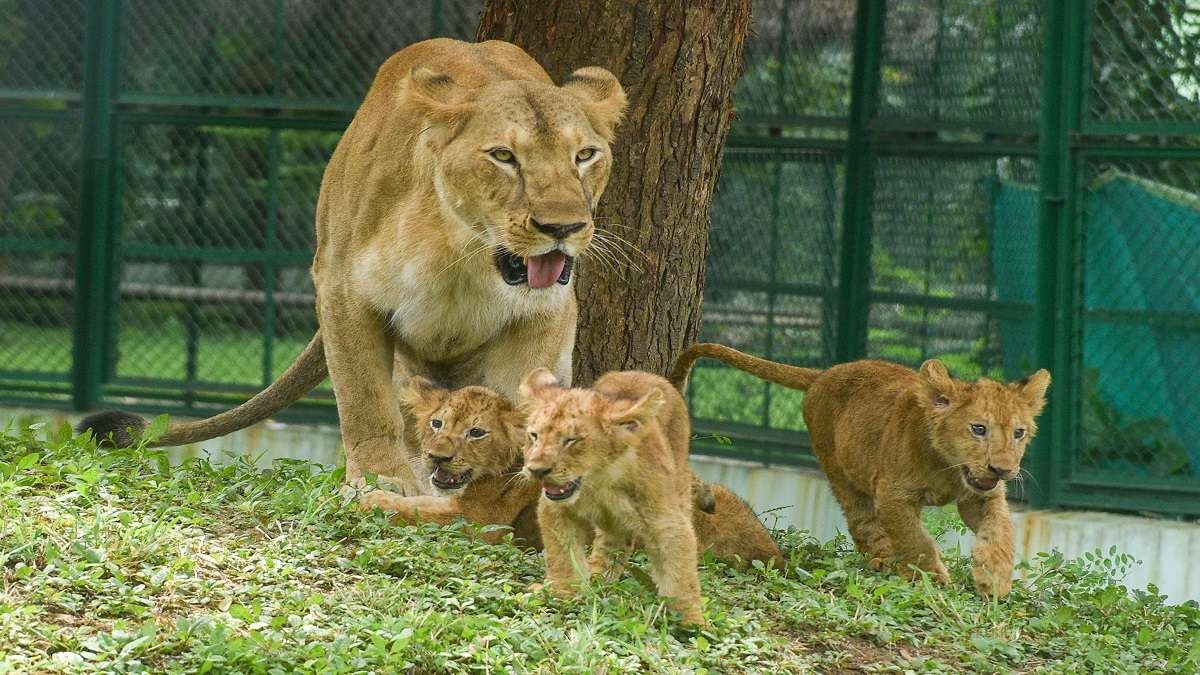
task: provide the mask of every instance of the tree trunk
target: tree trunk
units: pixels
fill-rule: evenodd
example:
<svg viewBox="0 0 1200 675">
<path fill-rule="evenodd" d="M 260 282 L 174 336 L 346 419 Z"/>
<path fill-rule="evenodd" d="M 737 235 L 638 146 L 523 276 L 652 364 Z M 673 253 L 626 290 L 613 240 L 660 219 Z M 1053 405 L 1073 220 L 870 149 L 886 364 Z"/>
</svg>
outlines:
<svg viewBox="0 0 1200 675">
<path fill-rule="evenodd" d="M 614 73 L 626 89 L 630 104 L 615 143 L 612 177 L 600 206 L 598 225 L 603 239 L 622 238 L 626 243 L 599 247 L 620 249 L 610 256 L 594 251 L 582 259 L 577 291 L 580 302 L 580 326 L 575 352 L 575 382 L 587 385 L 605 371 L 636 368 L 666 374 L 678 354 L 698 336 L 708 248 L 709 211 L 721 164 L 724 143 L 733 118 L 731 92 L 741 70 L 743 45 L 750 22 L 751 0 L 487 0 L 477 37 L 509 41 L 528 51 L 557 82 L 578 67 L 598 65 Z M 618 264 L 605 264 L 603 258 L 613 258 Z"/>
</svg>

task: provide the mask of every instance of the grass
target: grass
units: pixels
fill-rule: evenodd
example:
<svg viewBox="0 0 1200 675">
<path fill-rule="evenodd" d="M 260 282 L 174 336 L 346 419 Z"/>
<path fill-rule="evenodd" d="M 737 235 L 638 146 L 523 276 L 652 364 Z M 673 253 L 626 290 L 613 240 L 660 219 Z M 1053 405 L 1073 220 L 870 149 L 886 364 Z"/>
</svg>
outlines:
<svg viewBox="0 0 1200 675">
<path fill-rule="evenodd" d="M 265 473 L 244 462 L 219 465 L 198 458 L 173 467 L 160 451 L 99 451 L 68 431 L 10 426 L 0 437 L 0 672 L 442 672 L 832 672 L 849 670 L 931 672 L 1195 672 L 1200 665 L 1200 610 L 1195 603 L 1171 606 L 1153 591 L 1129 591 L 1115 581 L 1130 561 L 1120 556 L 1072 560 L 1047 554 L 1025 570 L 1027 579 L 1003 602 L 982 601 L 969 587 L 968 561 L 952 556 L 953 585 L 942 589 L 870 572 L 841 539 L 821 544 L 798 532 L 778 533 L 789 559 L 786 569 L 738 571 L 709 560 L 701 566 L 708 630 L 683 630 L 635 575 L 591 588 L 569 603 L 526 590 L 543 575 L 541 559 L 510 546 L 475 544 L 457 528 L 391 526 L 380 516 L 359 514 L 339 496 L 340 474 L 301 461 L 279 461 Z M 954 526 L 944 512 L 935 512 L 934 528 Z"/>
</svg>

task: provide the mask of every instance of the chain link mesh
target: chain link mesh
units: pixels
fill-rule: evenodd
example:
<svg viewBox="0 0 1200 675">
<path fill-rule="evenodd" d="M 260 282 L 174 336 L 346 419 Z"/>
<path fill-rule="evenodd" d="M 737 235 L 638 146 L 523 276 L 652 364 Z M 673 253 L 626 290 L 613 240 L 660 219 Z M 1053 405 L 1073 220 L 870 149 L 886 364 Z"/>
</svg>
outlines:
<svg viewBox="0 0 1200 675">
<path fill-rule="evenodd" d="M 1088 81 L 1089 111 L 1099 121 L 1200 121 L 1200 5 L 1184 0 L 1097 0 L 1092 31 L 1090 77 Z"/>
<path fill-rule="evenodd" d="M 937 123 L 958 122 L 984 127 L 1012 125 L 1031 126 L 1038 122 L 1042 40 L 1040 15 L 1043 3 L 1038 0 L 924 0 L 889 3 L 884 34 L 884 55 L 881 67 L 880 117 L 914 119 Z"/>
</svg>

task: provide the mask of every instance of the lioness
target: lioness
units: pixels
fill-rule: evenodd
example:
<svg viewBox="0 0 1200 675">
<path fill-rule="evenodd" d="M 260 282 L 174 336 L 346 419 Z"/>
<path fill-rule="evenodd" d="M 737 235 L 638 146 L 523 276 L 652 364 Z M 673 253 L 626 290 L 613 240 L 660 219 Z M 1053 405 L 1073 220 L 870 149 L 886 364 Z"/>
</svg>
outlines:
<svg viewBox="0 0 1200 675">
<path fill-rule="evenodd" d="M 926 360 L 918 373 L 894 363 L 865 360 L 838 365 L 824 371 L 763 360 L 721 345 L 703 343 L 690 346 L 678 361 L 670 379 L 681 386 L 697 358 L 710 357 L 777 384 L 806 391 L 802 410 L 814 451 L 842 508 L 855 545 L 878 569 L 894 561 L 901 576 L 914 578 L 914 565 L 942 583 L 950 580 L 933 541 L 920 523 L 920 507 L 954 502 L 965 524 L 978 536 L 973 550 L 975 586 L 983 595 L 1005 596 L 1011 589 L 1015 550 L 1012 524 L 1005 496 L 1005 481 L 1016 478 L 1028 443 L 1037 433 L 1036 419 L 1043 408 L 1051 376 L 1044 368 L 1007 386 L 985 377 L 970 383 L 953 379 L 939 360 Z"/>
<path fill-rule="evenodd" d="M 156 444 L 177 445 L 218 437 L 263 419 L 298 399 L 329 375 L 335 391 L 349 479 L 358 480 L 367 471 L 415 492 L 420 487 L 410 467 L 403 421 L 393 386 L 418 373 L 455 386 L 480 384 L 514 396 L 522 375 L 535 367 L 549 367 L 562 381 L 570 381 L 577 309 L 572 282 L 573 261 L 588 247 L 594 232 L 593 214 L 606 186 L 612 165 L 610 146 L 627 98 L 613 74 L 596 66 L 577 70 L 558 87 L 532 58 L 515 45 L 494 41 L 472 44 L 443 38 L 412 44 L 385 61 L 326 168 L 317 207 L 317 247 L 312 268 L 320 330 L 290 369 L 277 382 L 242 406 L 205 420 L 171 426 Z M 128 444 L 145 427 L 145 421 L 117 411 L 87 418 L 79 427 Z"/>
<path fill-rule="evenodd" d="M 371 491 L 360 502 L 365 511 L 376 507 L 395 514 L 397 520 L 408 523 L 427 521 L 446 525 L 460 518 L 481 524 L 511 526 L 515 542 L 540 550 L 542 546 L 537 524 L 537 503 L 543 489 L 538 482 L 527 480 L 523 474 L 522 449 L 525 439 L 525 415 L 500 394 L 482 387 L 467 387 L 452 391 L 438 388 L 422 377 L 413 377 L 402 399 L 411 408 L 425 456 L 425 468 L 436 496 L 403 497 L 383 491 Z M 710 551 L 714 557 L 736 565 L 757 560 L 783 565 L 780 549 L 749 505 L 721 485 L 710 485 L 713 501 L 711 513 L 694 507 L 692 519 L 701 551 Z M 483 539 L 494 542 L 505 536 L 503 531 L 484 532 Z"/>
<path fill-rule="evenodd" d="M 546 564 L 546 588 L 558 596 L 572 596 L 588 575 L 614 573 L 633 546 L 640 546 L 647 554 L 650 574 L 659 592 L 688 624 L 703 625 L 697 565 L 697 538 L 692 524 L 691 473 L 688 466 L 689 418 L 683 397 L 663 378 L 644 372 L 611 372 L 600 377 L 591 389 L 566 389 L 548 369 L 533 370 L 521 384 L 520 393 L 528 414 L 524 472 L 541 483 L 544 498 L 537 504 Z M 587 540 L 592 539 L 592 555 L 584 563 Z"/>
</svg>

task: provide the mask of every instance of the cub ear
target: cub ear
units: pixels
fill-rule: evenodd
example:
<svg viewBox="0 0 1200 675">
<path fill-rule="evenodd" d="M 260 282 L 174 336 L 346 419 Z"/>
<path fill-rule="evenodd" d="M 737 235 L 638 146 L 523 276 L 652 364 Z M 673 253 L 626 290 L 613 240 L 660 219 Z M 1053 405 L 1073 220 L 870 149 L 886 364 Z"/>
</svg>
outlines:
<svg viewBox="0 0 1200 675">
<path fill-rule="evenodd" d="M 508 408 L 501 412 L 501 421 L 510 439 L 515 447 L 519 448 L 524 444 L 525 434 L 526 416 L 524 412 L 517 408 Z"/>
<path fill-rule="evenodd" d="M 659 388 L 652 388 L 637 401 L 631 404 L 616 404 L 606 414 L 609 423 L 619 430 L 630 433 L 635 433 L 639 431 L 655 418 L 665 402 L 665 396 Z"/>
<path fill-rule="evenodd" d="M 957 390 L 957 384 L 943 363 L 936 359 L 931 359 L 924 362 L 920 367 L 920 371 L 925 399 L 933 409 L 938 410 L 948 408 Z"/>
<path fill-rule="evenodd" d="M 443 127 L 450 130 L 455 130 L 466 121 L 475 108 L 472 98 L 473 90 L 462 86 L 450 76 L 424 67 L 417 67 L 412 70 L 406 80 L 404 91 L 407 104 L 417 107 L 430 121 L 440 122 Z"/>
<path fill-rule="evenodd" d="M 566 77 L 562 84 L 562 89 L 579 101 L 593 128 L 607 141 L 611 143 L 614 139 L 615 131 L 623 116 L 627 102 L 626 95 L 622 86 L 612 73 L 603 68 L 592 66 L 579 69 Z"/>
<path fill-rule="evenodd" d="M 1034 373 L 1014 383 L 1020 395 L 1030 406 L 1034 415 L 1039 415 L 1045 405 L 1045 395 L 1051 382 L 1051 374 L 1045 369 L 1040 369 Z"/>
<path fill-rule="evenodd" d="M 431 410 L 441 404 L 449 392 L 447 390 L 436 387 L 430 380 L 420 376 L 413 376 L 409 380 L 407 385 L 400 395 L 401 401 L 415 411 L 420 410 Z"/>
<path fill-rule="evenodd" d="M 526 400 L 538 397 L 548 389 L 555 389 L 560 387 L 559 381 L 548 368 L 542 367 L 534 370 L 527 374 L 519 386 L 519 393 L 522 400 Z"/>
</svg>

